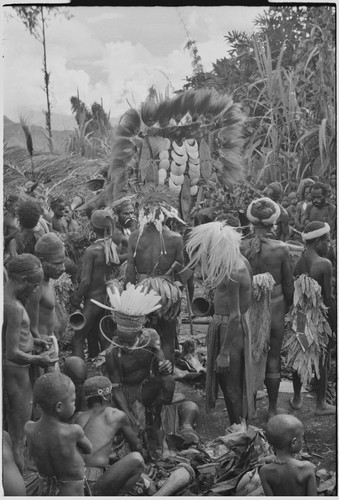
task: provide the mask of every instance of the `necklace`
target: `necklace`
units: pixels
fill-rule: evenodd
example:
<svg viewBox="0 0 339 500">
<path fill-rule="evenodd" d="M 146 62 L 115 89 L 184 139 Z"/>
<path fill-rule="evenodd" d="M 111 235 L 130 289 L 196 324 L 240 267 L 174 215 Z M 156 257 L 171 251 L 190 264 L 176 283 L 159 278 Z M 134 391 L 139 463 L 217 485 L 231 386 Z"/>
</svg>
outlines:
<svg viewBox="0 0 339 500">
<path fill-rule="evenodd" d="M 279 465 L 285 465 L 287 462 L 287 460 L 280 460 L 276 458 L 276 460 L 275 458 L 272 462 Z"/>
</svg>

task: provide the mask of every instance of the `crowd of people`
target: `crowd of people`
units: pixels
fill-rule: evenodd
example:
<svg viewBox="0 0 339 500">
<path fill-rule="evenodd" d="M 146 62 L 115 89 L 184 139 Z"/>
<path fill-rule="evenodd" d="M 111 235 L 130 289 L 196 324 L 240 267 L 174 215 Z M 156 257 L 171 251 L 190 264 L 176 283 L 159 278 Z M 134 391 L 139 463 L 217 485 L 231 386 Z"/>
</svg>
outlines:
<svg viewBox="0 0 339 500">
<path fill-rule="evenodd" d="M 180 400 L 175 390 L 175 352 L 179 349 L 181 298 L 185 289 L 191 303 L 194 297 L 194 272 L 213 295 L 214 312 L 209 325 L 206 340 L 207 349 L 205 401 L 207 412 L 215 406 L 219 388 L 223 394 L 230 424 L 253 418 L 259 393 L 265 386 L 268 394 L 267 438 L 275 453 L 259 470 L 265 495 L 316 495 L 315 471 L 312 463 L 295 459 L 302 446 L 303 425 L 295 416 L 279 414 L 278 401 L 281 376 L 281 356 L 286 328 L 286 314 L 295 306 L 304 320 L 297 322 L 293 333 L 308 340 L 307 322 L 313 307 L 302 308 L 295 295 L 295 281 L 304 274 L 311 294 L 319 289 L 327 335 L 322 338 L 315 371 L 316 399 L 315 416 L 335 415 L 336 408 L 326 402 L 328 368 L 335 343 L 336 313 L 334 284 L 336 260 L 336 213 L 334 184 L 332 188 L 314 178 L 301 180 L 299 188 L 286 194 L 278 181 L 267 185 L 259 197 L 251 201 L 246 210 L 246 228 L 234 215 L 202 220 L 191 227 L 181 219 L 170 192 L 151 185 L 140 194 L 121 197 L 110 206 L 81 215 L 81 204 L 77 212 L 60 196 L 47 200 L 42 185 L 29 183 L 17 194 L 11 194 L 5 202 L 4 237 L 3 408 L 3 485 L 5 495 L 81 496 L 86 495 L 128 495 L 139 481 L 147 482 L 145 468 L 153 452 L 161 456 L 166 438 L 162 422 L 163 408 Z M 73 287 L 68 304 L 82 315 L 83 322 L 72 331 L 70 356 L 61 365 L 57 334 L 56 295 L 54 284 L 66 271 L 72 278 Z M 89 245 L 76 261 L 71 243 L 80 230 L 82 217 L 89 221 Z M 290 401 L 291 411 L 302 408 L 302 374 L 292 365 L 294 394 Z M 111 452 L 120 430 L 129 448 L 121 457 Z M 87 364 L 100 356 L 104 358 L 99 374 L 87 377 Z M 34 470 L 28 485 L 25 474 L 29 460 Z M 138 411 L 140 404 L 145 412 L 145 421 L 141 426 Z M 103 328 L 108 309 L 111 321 L 108 328 Z M 292 259 L 292 251 L 298 244 L 297 259 Z M 308 346 L 304 343 L 303 355 L 307 360 Z M 152 451 L 148 445 L 153 438 L 155 445 Z"/>
</svg>

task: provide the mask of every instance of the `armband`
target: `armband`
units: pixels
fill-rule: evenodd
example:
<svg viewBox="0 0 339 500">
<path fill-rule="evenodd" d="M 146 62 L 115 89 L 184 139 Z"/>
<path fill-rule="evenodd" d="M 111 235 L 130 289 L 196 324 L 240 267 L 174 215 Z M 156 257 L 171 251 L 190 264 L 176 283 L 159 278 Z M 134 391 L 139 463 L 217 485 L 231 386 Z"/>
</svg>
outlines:
<svg viewBox="0 0 339 500">
<path fill-rule="evenodd" d="M 112 389 L 115 388 L 119 387 L 123 384 L 119 383 L 112 383 L 111 385 Z"/>
</svg>

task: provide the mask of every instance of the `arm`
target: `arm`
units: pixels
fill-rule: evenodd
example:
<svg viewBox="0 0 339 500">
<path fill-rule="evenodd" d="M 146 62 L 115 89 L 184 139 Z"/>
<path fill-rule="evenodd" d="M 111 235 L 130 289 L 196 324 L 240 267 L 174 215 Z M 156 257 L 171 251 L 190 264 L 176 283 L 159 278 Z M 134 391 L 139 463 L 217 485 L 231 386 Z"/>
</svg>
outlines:
<svg viewBox="0 0 339 500">
<path fill-rule="evenodd" d="M 261 481 L 262 486 L 265 494 L 265 496 L 274 496 L 273 490 L 272 489 L 268 482 L 266 475 L 266 470 L 265 466 L 261 466 L 263 467 L 259 468 L 259 474 Z"/>
<path fill-rule="evenodd" d="M 289 218 L 288 213 L 284 212 L 282 212 L 280 221 L 281 223 L 281 234 L 280 239 L 283 241 L 287 241 L 289 237 Z"/>
<path fill-rule="evenodd" d="M 21 351 L 19 347 L 22 324 L 23 314 L 22 310 L 18 307 L 7 305 L 5 309 L 6 321 L 6 359 L 19 365 L 34 364 L 44 367 L 53 366 L 57 360 L 51 360 L 48 355 L 45 353 L 38 355 L 34 355 Z"/>
<path fill-rule="evenodd" d="M 76 443 L 81 452 L 85 454 L 91 454 L 93 450 L 93 448 L 92 444 L 88 438 L 86 436 L 81 426 L 77 424 L 73 424 L 74 436 L 76 440 Z"/>
<path fill-rule="evenodd" d="M 305 210 L 304 216 L 302 222 L 302 229 L 306 228 L 305 227 L 308 223 L 309 222 L 311 209 L 313 205 L 312 203 L 308 203 Z"/>
<path fill-rule="evenodd" d="M 42 293 L 41 284 L 38 289 L 35 293 L 31 294 L 30 298 L 26 305 L 26 310 L 28 314 L 30 321 L 30 330 L 34 338 L 40 338 L 38 327 L 39 323 L 39 318 L 40 302 Z"/>
<path fill-rule="evenodd" d="M 294 224 L 295 222 L 295 228 L 300 231 L 301 227 L 301 213 L 303 201 L 299 201 L 297 205 L 296 210 Z"/>
<path fill-rule="evenodd" d="M 331 262 L 326 260 L 323 265 L 322 294 L 325 306 L 328 307 L 328 318 L 331 329 L 334 331 L 336 330 L 336 310 L 334 302 L 332 295 L 332 279 L 333 271 Z"/>
<path fill-rule="evenodd" d="M 17 243 L 15 237 L 13 237 L 10 241 L 9 243 L 8 250 L 10 257 L 14 257 L 18 255 L 17 247 Z"/>
<path fill-rule="evenodd" d="M 227 287 L 228 304 L 230 313 L 229 322 L 226 328 L 221 323 L 220 330 L 220 334 L 222 339 L 222 343 L 219 355 L 217 356 L 216 363 L 216 371 L 220 374 L 224 372 L 230 363 L 230 354 L 231 346 L 234 340 L 239 333 L 240 317 L 241 319 L 239 299 L 239 290 L 240 286 L 238 281 L 235 279 L 229 279 L 226 285 Z"/>
<path fill-rule="evenodd" d="M 137 451 L 142 452 L 143 448 L 142 443 L 138 436 L 134 430 L 128 417 L 126 414 L 123 414 L 120 423 L 120 428 L 132 450 L 133 451 Z"/>
<path fill-rule="evenodd" d="M 309 496 L 317 496 L 317 485 L 316 481 L 315 470 L 314 465 L 310 463 L 308 479 L 307 480 L 307 488 L 306 495 Z"/>
<path fill-rule="evenodd" d="M 336 224 L 336 208 L 334 205 L 330 204 L 329 209 L 328 224 L 330 225 L 331 231 L 331 237 L 333 237 L 333 234 L 335 230 Z"/>
<path fill-rule="evenodd" d="M 282 249 L 281 275 L 281 281 L 282 289 L 287 308 L 291 306 L 293 302 L 294 286 L 293 281 L 292 270 L 290 261 L 289 250 L 287 246 L 285 246 Z"/>
<path fill-rule="evenodd" d="M 91 283 L 92 272 L 94 263 L 94 258 L 95 258 L 93 250 L 87 249 L 84 256 L 83 265 L 81 276 L 81 280 L 78 288 L 71 297 L 71 302 L 74 307 L 79 307 L 83 297 L 87 292 L 90 287 Z"/>
<path fill-rule="evenodd" d="M 136 281 L 136 275 L 135 262 L 134 255 L 135 247 L 134 240 L 135 238 L 133 233 L 133 236 L 131 235 L 128 242 L 127 259 L 127 264 L 125 278 L 125 285 L 130 282 L 130 283 L 134 284 Z"/>
</svg>

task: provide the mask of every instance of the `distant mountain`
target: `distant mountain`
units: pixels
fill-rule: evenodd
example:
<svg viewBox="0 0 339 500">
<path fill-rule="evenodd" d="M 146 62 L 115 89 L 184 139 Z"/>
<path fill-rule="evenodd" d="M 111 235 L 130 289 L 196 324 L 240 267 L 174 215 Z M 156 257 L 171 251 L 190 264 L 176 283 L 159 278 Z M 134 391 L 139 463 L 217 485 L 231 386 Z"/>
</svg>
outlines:
<svg viewBox="0 0 339 500">
<path fill-rule="evenodd" d="M 67 143 L 73 131 L 78 127 L 74 117 L 60 114 L 56 114 L 52 113 L 52 127 L 53 145 L 55 149 L 64 151 Z M 34 151 L 39 152 L 49 151 L 48 145 L 47 134 L 45 127 L 45 116 L 41 113 L 33 112 L 28 114 L 28 120 L 31 125 L 31 131 Z M 13 121 L 4 115 L 3 128 L 3 139 L 5 144 L 9 146 L 15 146 L 26 147 L 26 139 L 22 128 L 20 124 Z M 111 118 L 112 127 L 118 123 L 119 118 Z"/>
<path fill-rule="evenodd" d="M 4 116 L 3 129 L 3 140 L 5 145 L 12 146 L 26 147 L 26 139 L 22 127 L 20 123 L 16 123 L 9 119 L 8 117 Z M 47 132 L 43 126 L 39 126 L 31 124 L 31 131 L 33 143 L 33 150 L 36 152 L 49 152 L 47 136 Z M 73 130 L 52 130 L 53 144 L 56 150 L 65 150 L 66 145 L 73 131 Z"/>
</svg>

